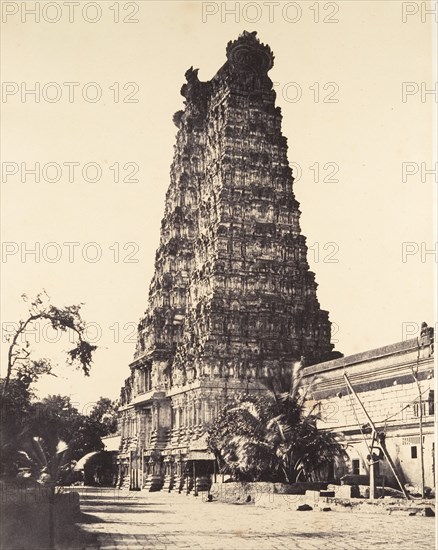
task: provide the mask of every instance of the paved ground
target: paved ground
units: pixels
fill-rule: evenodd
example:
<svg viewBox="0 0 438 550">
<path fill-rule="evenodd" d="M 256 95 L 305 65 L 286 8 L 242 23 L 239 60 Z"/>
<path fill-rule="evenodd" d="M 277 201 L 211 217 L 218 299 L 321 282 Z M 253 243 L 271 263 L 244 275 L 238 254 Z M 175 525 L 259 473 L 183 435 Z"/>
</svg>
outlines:
<svg viewBox="0 0 438 550">
<path fill-rule="evenodd" d="M 103 488 L 103 490 L 87 490 L 81 497 L 82 518 L 80 527 L 86 534 L 86 548 L 107 550 L 114 549 L 143 549 L 240 550 L 291 549 L 357 550 L 434 550 L 434 518 L 326 512 L 289 512 L 285 510 L 271 510 L 255 506 L 203 502 L 201 497 L 161 493 L 127 493 Z"/>
</svg>

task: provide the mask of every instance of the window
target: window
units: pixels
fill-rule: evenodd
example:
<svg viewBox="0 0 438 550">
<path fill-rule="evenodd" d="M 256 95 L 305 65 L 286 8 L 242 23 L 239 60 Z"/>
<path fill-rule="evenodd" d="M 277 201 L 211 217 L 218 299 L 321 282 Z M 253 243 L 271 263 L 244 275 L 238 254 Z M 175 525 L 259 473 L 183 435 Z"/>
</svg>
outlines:
<svg viewBox="0 0 438 550">
<path fill-rule="evenodd" d="M 434 390 L 430 390 L 429 392 L 428 401 L 428 411 L 429 415 L 434 415 Z"/>
<path fill-rule="evenodd" d="M 415 445 L 420 445 L 420 437 L 418 436 L 411 436 L 409 437 L 403 437 L 402 440 L 402 445 L 410 446 Z M 423 435 L 423 443 L 424 445 L 425 438 Z"/>
<path fill-rule="evenodd" d="M 147 372 L 146 370 L 146 378 L 145 382 L 146 386 L 146 391 L 148 391 L 152 389 L 152 377 L 151 368 L 148 368 Z"/>
<path fill-rule="evenodd" d="M 411 457 L 412 459 L 416 459 L 417 457 L 417 446 L 411 446 Z"/>
<path fill-rule="evenodd" d="M 359 459 L 353 459 L 352 462 L 352 471 L 353 475 L 359 475 L 360 473 L 360 463 Z"/>
<path fill-rule="evenodd" d="M 434 390 L 430 390 L 427 399 L 422 400 L 421 405 L 421 410 L 422 416 L 434 416 Z M 420 417 L 420 403 L 417 401 L 414 405 L 414 417 Z"/>
</svg>

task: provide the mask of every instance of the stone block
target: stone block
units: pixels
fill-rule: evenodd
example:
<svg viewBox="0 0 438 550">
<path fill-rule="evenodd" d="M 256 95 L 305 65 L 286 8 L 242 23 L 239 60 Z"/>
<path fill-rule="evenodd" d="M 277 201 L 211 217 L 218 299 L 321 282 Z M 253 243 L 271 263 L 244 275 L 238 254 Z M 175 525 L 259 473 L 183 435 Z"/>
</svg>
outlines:
<svg viewBox="0 0 438 550">
<path fill-rule="evenodd" d="M 312 503 L 318 502 L 318 501 L 320 498 L 320 491 L 317 491 L 307 490 L 305 494 L 306 503 L 307 502 L 314 502 Z"/>
<path fill-rule="evenodd" d="M 324 490 L 320 491 L 320 497 L 330 497 L 334 498 L 336 496 L 335 491 L 329 490 Z"/>
<path fill-rule="evenodd" d="M 307 504 L 305 495 L 291 494 L 268 494 L 260 494 L 257 499 L 254 503 L 257 506 L 268 508 L 279 508 L 292 510 L 296 510 L 297 506 Z"/>
<path fill-rule="evenodd" d="M 336 498 L 351 498 L 352 496 L 352 492 L 353 486 L 347 485 L 341 485 L 339 486 L 335 486 L 335 490 Z"/>
<path fill-rule="evenodd" d="M 296 509 L 298 511 L 310 511 L 314 509 L 309 505 L 307 504 L 302 504 L 304 505 L 298 505 Z"/>
</svg>

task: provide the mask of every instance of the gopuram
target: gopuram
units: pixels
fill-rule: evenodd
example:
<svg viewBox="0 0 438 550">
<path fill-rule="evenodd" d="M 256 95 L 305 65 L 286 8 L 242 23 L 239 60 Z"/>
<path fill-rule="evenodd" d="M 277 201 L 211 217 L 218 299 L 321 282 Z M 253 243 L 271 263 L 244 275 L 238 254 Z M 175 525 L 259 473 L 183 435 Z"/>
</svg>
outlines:
<svg viewBox="0 0 438 550">
<path fill-rule="evenodd" d="M 270 48 L 259 41 L 255 33 L 244 32 L 237 40 L 228 42 L 225 63 L 210 81 L 202 82 L 193 68 L 189 69 L 181 93 L 184 98 L 184 108 L 173 116 L 178 130 L 153 278 L 150 285 L 147 308 L 138 328 L 138 343 L 128 377 L 121 392 L 120 420 L 121 442 L 119 458 L 120 483 L 132 489 L 194 491 L 205 489 L 214 468 L 214 461 L 206 446 L 206 431 L 210 422 L 238 392 L 266 392 L 265 379 L 290 371 L 293 364 L 302 358 L 310 365 L 339 357 L 330 341 L 331 325 L 327 312 L 321 309 L 317 298 L 315 276 L 308 268 L 306 238 L 301 234 L 299 205 L 293 193 L 293 178 L 287 155 L 287 139 L 281 133 L 282 112 L 275 105 L 276 94 L 268 74 L 275 60 Z"/>
</svg>

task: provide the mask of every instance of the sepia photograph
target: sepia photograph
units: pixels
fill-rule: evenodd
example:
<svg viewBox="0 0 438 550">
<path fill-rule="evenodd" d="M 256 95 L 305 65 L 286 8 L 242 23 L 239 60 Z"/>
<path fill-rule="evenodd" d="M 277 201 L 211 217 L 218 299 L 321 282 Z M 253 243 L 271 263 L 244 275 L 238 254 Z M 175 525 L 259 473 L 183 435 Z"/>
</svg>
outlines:
<svg viewBox="0 0 438 550">
<path fill-rule="evenodd" d="M 437 54 L 438 2 L 434 0 L 302 0 L 296 1 L 111 0 L 1 1 L 1 197 L 0 550 L 284 550 L 349 549 L 432 550 L 436 547 L 436 493 L 435 368 L 437 233 Z"/>
</svg>

